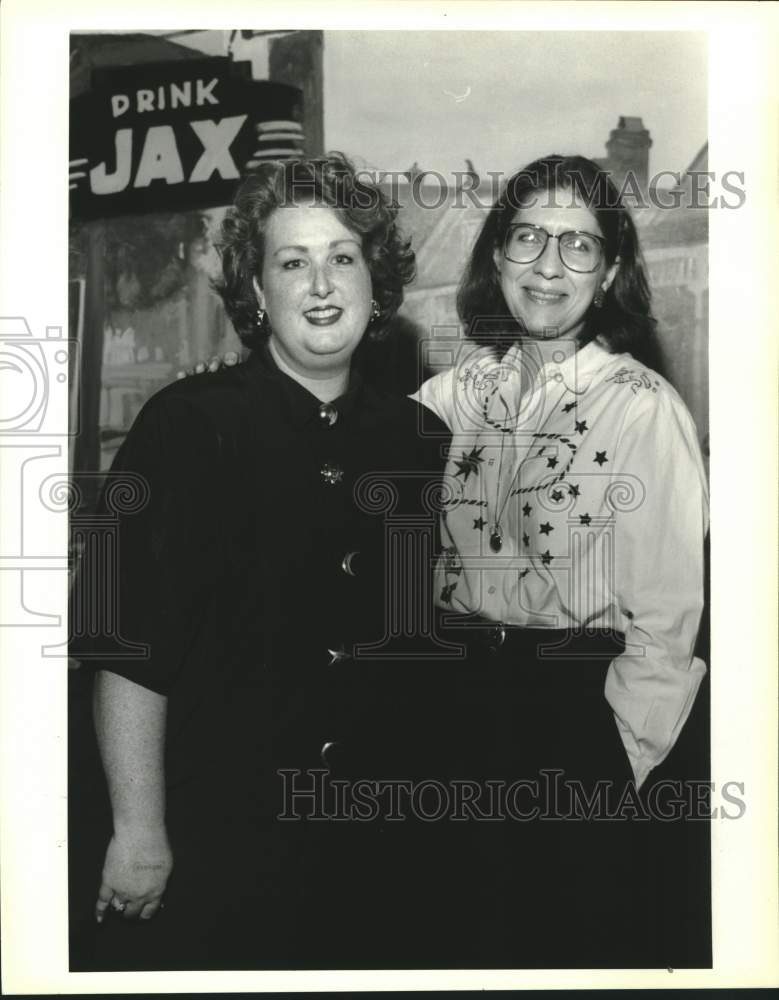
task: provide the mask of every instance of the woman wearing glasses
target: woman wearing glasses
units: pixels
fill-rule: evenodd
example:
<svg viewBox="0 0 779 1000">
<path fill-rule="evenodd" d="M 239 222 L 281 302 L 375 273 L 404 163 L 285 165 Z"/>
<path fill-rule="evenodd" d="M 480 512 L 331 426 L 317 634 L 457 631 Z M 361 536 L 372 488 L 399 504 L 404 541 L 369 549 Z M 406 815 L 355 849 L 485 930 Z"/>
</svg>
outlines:
<svg viewBox="0 0 779 1000">
<path fill-rule="evenodd" d="M 454 432 L 447 472 L 449 495 L 442 525 L 444 551 L 436 568 L 436 600 L 453 635 L 465 636 L 474 682 L 467 698 L 474 721 L 469 744 L 481 757 L 481 776 L 525 781 L 514 795 L 515 818 L 528 818 L 521 831 L 514 822 L 482 830 L 481 848 L 500 865 L 489 907 L 508 936 L 520 935 L 543 964 L 675 964 L 685 945 L 667 932 L 678 886 L 668 884 L 674 859 L 657 858 L 664 831 L 635 817 L 638 787 L 656 814 L 664 807 L 646 779 L 671 751 L 692 707 L 706 667 L 693 653 L 703 605 L 703 552 L 707 523 L 707 488 L 694 423 L 675 390 L 644 361 L 652 356 L 654 322 L 634 225 L 609 177 L 587 158 L 551 156 L 534 162 L 510 179 L 476 240 L 457 299 L 467 345 L 454 368 L 425 382 L 416 397 L 438 414 Z"/>
</svg>

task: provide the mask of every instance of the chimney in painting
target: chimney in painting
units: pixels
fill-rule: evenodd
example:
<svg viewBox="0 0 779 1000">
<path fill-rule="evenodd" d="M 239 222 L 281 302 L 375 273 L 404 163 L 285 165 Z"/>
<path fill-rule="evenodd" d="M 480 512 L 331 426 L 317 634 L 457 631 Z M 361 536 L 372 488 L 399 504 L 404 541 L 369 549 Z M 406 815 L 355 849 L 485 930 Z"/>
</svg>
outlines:
<svg viewBox="0 0 779 1000">
<path fill-rule="evenodd" d="M 621 116 L 618 121 L 617 127 L 611 131 L 609 139 L 606 144 L 607 157 L 595 160 L 607 170 L 619 190 L 628 192 L 635 191 L 636 187 L 644 194 L 647 190 L 649 175 L 649 152 L 652 142 L 649 131 L 645 128 L 641 117 Z"/>
</svg>

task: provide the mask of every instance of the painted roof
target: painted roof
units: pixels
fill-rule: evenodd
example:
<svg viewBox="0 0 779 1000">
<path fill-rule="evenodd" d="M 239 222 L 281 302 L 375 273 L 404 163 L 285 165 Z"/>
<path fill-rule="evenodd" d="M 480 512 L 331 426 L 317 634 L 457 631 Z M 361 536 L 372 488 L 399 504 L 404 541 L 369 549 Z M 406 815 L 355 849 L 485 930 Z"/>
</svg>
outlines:
<svg viewBox="0 0 779 1000">
<path fill-rule="evenodd" d="M 706 172 L 708 167 L 708 146 L 706 142 L 680 179 L 680 183 L 661 195 L 664 201 L 674 207 L 655 206 L 633 213 L 643 248 L 650 249 L 667 246 L 692 245 L 708 242 L 708 217 L 706 188 L 700 188 L 700 180 L 695 180 L 693 175 Z"/>
</svg>

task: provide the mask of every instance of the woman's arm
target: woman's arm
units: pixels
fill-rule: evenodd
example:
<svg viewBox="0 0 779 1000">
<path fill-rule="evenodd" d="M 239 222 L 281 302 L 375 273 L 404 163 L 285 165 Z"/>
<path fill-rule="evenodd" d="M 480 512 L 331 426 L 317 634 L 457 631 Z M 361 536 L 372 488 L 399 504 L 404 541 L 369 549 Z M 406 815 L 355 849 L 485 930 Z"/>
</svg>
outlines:
<svg viewBox="0 0 779 1000">
<path fill-rule="evenodd" d="M 605 689 L 639 788 L 651 770 L 667 757 L 688 717 L 707 667 L 693 655 L 703 605 L 704 541 L 708 523 L 708 501 L 705 475 L 694 425 L 682 402 L 668 387 L 657 398 L 640 398 L 622 433 L 611 485 L 618 498 L 620 477 L 637 493 L 624 510 L 616 510 L 614 544 L 615 596 L 624 617 L 626 650 L 610 664 Z"/>
<path fill-rule="evenodd" d="M 127 904 L 123 912 L 124 917 L 148 919 L 157 912 L 173 865 L 165 824 L 164 752 L 167 698 L 126 678 L 102 669 L 95 678 L 94 713 L 97 737 L 108 785 L 113 815 L 114 833 L 107 850 L 95 912 L 96 920 L 101 923 L 114 895 Z"/>
<path fill-rule="evenodd" d="M 211 423 L 210 412 L 198 404 L 199 396 L 169 387 L 146 404 L 117 455 L 101 498 L 101 513 L 118 505 L 115 578 L 107 581 L 95 576 L 103 565 L 96 559 L 82 561 L 83 578 L 76 591 L 76 603 L 85 608 L 89 626 L 71 645 L 71 653 L 95 670 L 94 705 L 95 726 L 113 813 L 113 834 L 107 853 L 95 916 L 101 922 L 112 898 L 125 902 L 124 916 L 149 918 L 156 912 L 173 864 L 165 826 L 165 758 L 168 699 L 187 698 L 188 680 L 189 655 L 220 571 L 220 536 L 215 527 L 224 482 L 216 470 L 220 468 L 219 437 Z M 118 611 L 104 615 L 91 602 L 89 586 L 106 588 Z M 132 657 L 115 655 L 117 637 L 136 646 Z M 117 494 L 126 481 L 128 498 Z"/>
</svg>

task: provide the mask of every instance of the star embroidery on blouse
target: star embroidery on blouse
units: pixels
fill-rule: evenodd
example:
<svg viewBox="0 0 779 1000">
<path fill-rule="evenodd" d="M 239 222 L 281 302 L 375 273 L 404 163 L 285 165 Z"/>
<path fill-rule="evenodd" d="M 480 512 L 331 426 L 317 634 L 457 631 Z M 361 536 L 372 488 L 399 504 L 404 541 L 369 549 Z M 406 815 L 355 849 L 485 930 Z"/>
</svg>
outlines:
<svg viewBox="0 0 779 1000">
<path fill-rule="evenodd" d="M 582 421 L 575 421 L 575 431 L 578 433 L 583 435 L 586 430 L 588 430 L 586 419 Z"/>
<path fill-rule="evenodd" d="M 577 406 L 577 402 L 574 401 L 567 404 L 562 407 L 562 411 L 566 413 L 570 413 Z"/>
<path fill-rule="evenodd" d="M 580 486 L 573 484 L 569 484 L 569 492 L 571 496 L 576 497 L 580 496 Z"/>
<path fill-rule="evenodd" d="M 585 514 L 580 515 L 580 524 L 585 526 L 589 526 L 591 522 L 591 518 L 589 514 L 585 512 Z"/>
<path fill-rule="evenodd" d="M 479 448 L 473 448 L 470 453 L 466 456 L 465 452 L 462 453 L 462 459 L 454 461 L 458 468 L 455 477 L 462 475 L 466 483 L 469 476 L 472 472 L 478 475 L 479 471 L 479 465 L 484 461 L 480 454 L 484 450 L 483 446 Z"/>
<path fill-rule="evenodd" d="M 553 526 L 548 522 L 543 523 L 545 524 L 540 525 L 540 531 L 542 534 L 549 535 L 552 530 L 554 530 Z"/>
<path fill-rule="evenodd" d="M 519 572 L 519 579 L 521 579 L 525 577 L 529 572 L 529 568 L 525 568 Z"/>
<path fill-rule="evenodd" d="M 554 469 L 558 463 L 558 459 L 554 457 L 547 458 L 547 467 Z"/>
<path fill-rule="evenodd" d="M 473 529 L 481 531 L 486 523 L 480 516 L 479 518 L 473 520 Z"/>
<path fill-rule="evenodd" d="M 522 509 L 524 515 L 528 517 L 532 514 L 532 508 L 530 504 L 526 503 Z"/>
<path fill-rule="evenodd" d="M 523 533 L 522 540 L 523 538 L 523 542 L 526 547 L 530 545 L 530 540 L 529 536 L 525 533 Z"/>
<path fill-rule="evenodd" d="M 559 489 L 555 489 L 550 494 L 552 501 L 557 502 L 561 501 L 563 498 L 563 493 Z"/>
<path fill-rule="evenodd" d="M 546 552 L 541 555 L 541 560 L 544 565 L 549 565 L 554 557 L 550 553 L 548 549 Z"/>
<path fill-rule="evenodd" d="M 601 466 L 608 461 L 606 455 L 606 451 L 596 451 L 594 461 Z"/>
<path fill-rule="evenodd" d="M 456 546 L 452 546 L 443 549 L 445 571 L 447 574 L 451 573 L 459 576 L 462 571 L 462 567 L 459 561 L 458 552 Z"/>
<path fill-rule="evenodd" d="M 451 596 L 453 592 L 457 585 L 457 583 L 455 582 L 445 586 L 441 592 L 441 601 L 445 603 L 451 603 Z"/>
</svg>

